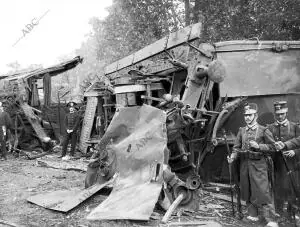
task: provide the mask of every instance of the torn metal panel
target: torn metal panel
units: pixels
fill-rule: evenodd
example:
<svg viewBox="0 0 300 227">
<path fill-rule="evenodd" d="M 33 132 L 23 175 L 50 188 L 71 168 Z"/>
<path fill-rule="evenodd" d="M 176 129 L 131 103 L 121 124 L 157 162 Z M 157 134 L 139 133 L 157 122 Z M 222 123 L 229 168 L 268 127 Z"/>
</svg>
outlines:
<svg viewBox="0 0 300 227">
<path fill-rule="evenodd" d="M 227 95 L 228 97 L 247 96 L 264 95 L 287 94 L 295 92 L 299 92 L 300 78 L 299 74 L 300 68 L 299 63 L 300 53 L 299 49 L 291 49 L 277 53 L 272 52 L 274 51 L 263 49 L 265 45 L 261 45 L 261 49 L 255 50 L 240 51 L 224 52 L 218 53 L 218 59 L 222 60 L 227 70 L 227 76 L 223 83 L 220 86 L 221 96 L 225 97 Z"/>
<path fill-rule="evenodd" d="M 84 201 L 103 188 L 110 185 L 114 179 L 111 180 L 102 184 L 96 184 L 86 189 L 67 190 L 63 190 L 45 193 L 33 196 L 28 198 L 27 201 L 49 209 L 63 212 L 67 212 L 75 207 Z"/>
<path fill-rule="evenodd" d="M 89 214 L 87 219 L 92 220 L 115 219 L 149 220 L 159 196 L 162 186 L 162 168 L 164 156 L 163 152 L 167 144 L 167 138 L 165 125 L 166 119 L 166 114 L 162 111 L 156 108 L 145 105 L 140 107 L 139 106 L 122 108 L 115 115 L 106 133 L 103 138 L 103 144 L 113 140 L 109 150 L 116 153 L 117 163 L 116 172 L 120 174 L 116 181 L 114 188 L 109 197 Z"/>
</svg>

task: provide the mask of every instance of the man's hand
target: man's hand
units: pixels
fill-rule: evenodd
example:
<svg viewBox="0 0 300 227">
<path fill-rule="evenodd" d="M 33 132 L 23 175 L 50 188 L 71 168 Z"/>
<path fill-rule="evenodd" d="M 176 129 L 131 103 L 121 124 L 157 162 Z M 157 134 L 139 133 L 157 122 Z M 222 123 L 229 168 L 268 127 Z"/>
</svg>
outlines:
<svg viewBox="0 0 300 227">
<path fill-rule="evenodd" d="M 74 131 L 72 130 L 67 129 L 67 133 L 72 133 Z"/>
<path fill-rule="evenodd" d="M 294 157 L 295 155 L 295 151 L 293 150 L 289 150 L 287 151 L 283 151 L 283 155 L 287 156 L 288 157 Z"/>
<path fill-rule="evenodd" d="M 275 149 L 278 151 L 283 150 L 285 148 L 285 144 L 281 141 L 277 141 L 276 143 L 275 141 Z"/>
<path fill-rule="evenodd" d="M 252 140 L 250 141 L 249 142 L 250 147 L 255 149 L 259 149 L 259 146 L 257 142 Z"/>
<path fill-rule="evenodd" d="M 232 153 L 230 157 L 228 156 L 227 155 L 227 160 L 230 165 L 235 159 L 235 155 L 233 154 Z"/>
</svg>

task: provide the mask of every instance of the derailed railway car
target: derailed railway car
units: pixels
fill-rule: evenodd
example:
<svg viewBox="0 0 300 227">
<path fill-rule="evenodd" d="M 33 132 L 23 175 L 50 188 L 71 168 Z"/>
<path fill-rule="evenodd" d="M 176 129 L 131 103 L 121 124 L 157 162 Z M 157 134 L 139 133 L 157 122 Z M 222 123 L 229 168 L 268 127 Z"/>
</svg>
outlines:
<svg viewBox="0 0 300 227">
<path fill-rule="evenodd" d="M 98 102 L 101 107 L 113 107 L 114 111 L 121 107 L 148 104 L 164 110 L 167 114 L 168 147 L 170 151 L 169 164 L 174 172 L 188 183 L 190 187 L 197 188 L 202 181 L 227 182 L 229 179 L 227 159 L 226 161 L 227 151 L 224 140 L 225 134 L 230 148 L 233 143 L 239 127 L 244 124 L 241 113 L 243 102 L 257 102 L 259 109 L 259 123 L 265 125 L 273 121 L 273 101 L 283 99 L 288 101 L 290 106 L 289 116 L 291 120 L 298 121 L 299 72 L 300 41 L 268 41 L 252 40 L 230 41 L 211 44 L 201 43 L 201 24 L 194 24 L 159 40 L 152 44 L 106 67 L 105 74 L 111 80 L 109 96 L 96 95 L 101 101 L 104 97 L 111 97 L 110 102 L 103 105 L 104 101 Z M 99 116 L 107 126 L 105 111 L 100 111 Z M 95 124 L 96 120 L 90 119 L 91 123 Z M 85 138 L 89 138 L 89 134 Z M 84 143 L 88 140 L 80 142 Z"/>
</svg>

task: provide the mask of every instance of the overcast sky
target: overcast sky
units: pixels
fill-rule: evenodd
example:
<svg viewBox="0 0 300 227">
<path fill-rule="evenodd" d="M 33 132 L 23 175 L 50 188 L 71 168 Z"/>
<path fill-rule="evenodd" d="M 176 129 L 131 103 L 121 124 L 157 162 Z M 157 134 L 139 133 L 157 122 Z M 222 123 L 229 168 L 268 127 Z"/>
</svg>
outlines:
<svg viewBox="0 0 300 227">
<path fill-rule="evenodd" d="M 1 29 L 0 44 L 0 75 L 5 73 L 9 70 L 6 65 L 12 62 L 18 61 L 22 67 L 26 67 L 32 64 L 42 64 L 46 67 L 59 62 L 59 57 L 67 55 L 75 56 L 74 50 L 80 47 L 81 43 L 85 40 L 85 35 L 91 32 L 91 27 L 88 22 L 90 18 L 95 16 L 103 19 L 107 14 L 105 8 L 111 4 L 112 0 L 27 0 L 5 0 L 0 2 L 0 25 Z M 33 24 L 33 26 L 25 27 L 29 24 Z"/>
</svg>

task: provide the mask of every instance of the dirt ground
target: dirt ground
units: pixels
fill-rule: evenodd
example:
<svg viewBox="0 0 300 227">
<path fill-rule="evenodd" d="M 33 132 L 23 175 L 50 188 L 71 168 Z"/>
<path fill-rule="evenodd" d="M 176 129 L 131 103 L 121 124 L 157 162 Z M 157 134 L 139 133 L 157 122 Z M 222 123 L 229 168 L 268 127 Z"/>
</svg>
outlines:
<svg viewBox="0 0 300 227">
<path fill-rule="evenodd" d="M 43 192 L 47 192 L 64 189 L 84 188 L 84 183 L 85 173 L 80 171 L 56 169 L 43 167 L 38 166 L 36 160 L 26 160 L 22 158 L 16 158 L 10 155 L 8 161 L 0 161 L 0 220 L 11 223 L 13 225 L 0 224 L 0 226 L 24 226 L 41 227 L 45 226 L 62 227 L 66 226 L 70 227 L 119 226 L 159 226 L 159 220 L 150 220 L 149 222 L 117 221 L 88 221 L 84 218 L 110 194 L 107 190 L 102 190 L 94 196 L 67 213 L 62 213 L 46 209 L 26 201 L 29 196 L 35 195 Z M 184 214 L 172 217 L 171 222 L 185 222 L 209 220 L 214 220 L 225 226 L 258 226 L 246 224 L 231 217 L 230 203 L 225 201 L 216 200 L 207 195 L 203 199 L 203 204 L 211 204 L 220 205 L 221 209 L 211 208 L 207 207 L 191 214 Z M 160 219 L 164 213 L 157 210 Z M 281 226 L 293 226 L 282 223 Z M 264 226 L 262 222 L 259 226 Z M 59 158 L 57 161 L 61 161 Z"/>
</svg>

